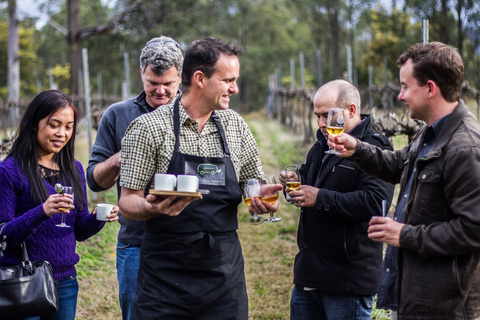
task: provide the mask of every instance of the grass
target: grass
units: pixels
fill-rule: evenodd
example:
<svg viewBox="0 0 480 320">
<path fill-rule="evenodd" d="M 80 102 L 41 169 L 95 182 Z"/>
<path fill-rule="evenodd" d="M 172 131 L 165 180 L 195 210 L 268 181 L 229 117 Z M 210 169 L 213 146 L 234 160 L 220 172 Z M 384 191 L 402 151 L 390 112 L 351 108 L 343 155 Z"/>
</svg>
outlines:
<svg viewBox="0 0 480 320">
<path fill-rule="evenodd" d="M 284 196 L 280 196 L 280 206 L 275 215 L 283 218 L 281 222 L 252 226 L 245 223 L 249 215 L 246 205 L 241 204 L 238 211 L 239 227 L 238 232 L 242 246 L 245 263 L 245 271 L 249 301 L 249 320 L 289 320 L 289 307 L 292 288 L 294 258 L 297 252 L 296 235 L 299 217 L 299 209 L 286 203 Z M 119 226 L 117 223 L 108 223 L 101 232 L 83 243 L 78 243 L 77 250 L 81 258 L 77 267 L 80 287 L 77 311 L 77 320 L 121 319 L 121 313 L 118 301 L 118 287 L 116 277 L 115 260 L 116 238 Z M 302 138 L 284 130 L 277 121 L 269 120 L 261 113 L 244 115 L 258 143 L 264 172 L 278 176 L 287 164 L 302 164 L 310 146 L 303 143 Z M 99 202 L 117 203 L 116 188 L 94 195 L 89 191 L 89 202 L 91 210 Z M 86 168 L 88 161 L 88 144 L 86 134 L 82 132 L 77 139 L 77 157 Z M 373 310 L 372 319 L 382 320 L 389 319 L 388 312 L 381 310 Z M 400 147 L 404 142 L 400 137 L 396 137 L 394 143 Z"/>
<path fill-rule="evenodd" d="M 289 319 L 289 306 L 291 293 L 293 286 L 293 264 L 295 255 L 297 251 L 296 232 L 298 225 L 299 209 L 288 204 L 281 195 L 279 208 L 275 215 L 284 219 L 280 222 L 253 226 L 244 223 L 249 215 L 246 205 L 239 206 L 239 233 L 244 255 L 248 297 L 249 295 L 249 319 Z M 287 164 L 295 164 L 300 165 L 304 160 L 309 147 L 298 141 L 297 137 L 283 130 L 277 122 L 265 119 L 263 114 L 250 114 L 245 116 L 258 144 L 264 172 L 278 176 Z"/>
<path fill-rule="evenodd" d="M 80 257 L 80 261 L 76 266 L 80 288 L 78 298 L 76 319 L 81 320 L 102 320 L 121 319 L 121 312 L 118 300 L 118 288 L 115 263 L 116 245 L 119 223 L 106 223 L 105 227 L 96 235 L 83 242 L 77 242 L 77 251 Z M 106 203 L 117 204 L 116 186 L 106 191 L 99 193 L 94 193 L 87 189 L 90 210 L 92 212 L 97 203 Z M 81 161 L 86 171 L 89 159 L 88 146 L 88 138 L 84 129 L 77 137 L 76 144 L 76 159 Z"/>
</svg>

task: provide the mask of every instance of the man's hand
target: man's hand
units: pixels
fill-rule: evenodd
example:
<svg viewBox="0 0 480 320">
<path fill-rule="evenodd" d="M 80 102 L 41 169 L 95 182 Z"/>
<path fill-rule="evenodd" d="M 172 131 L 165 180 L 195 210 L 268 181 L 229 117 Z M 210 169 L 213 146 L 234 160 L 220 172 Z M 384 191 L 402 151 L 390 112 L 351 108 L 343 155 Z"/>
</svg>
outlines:
<svg viewBox="0 0 480 320">
<path fill-rule="evenodd" d="M 287 189 L 289 195 L 294 202 L 297 207 L 313 207 L 316 205 L 316 201 L 319 190 L 320 189 L 307 185 L 301 185 L 298 189 L 294 190 Z"/>
<path fill-rule="evenodd" d="M 278 198 L 273 204 L 268 203 L 264 201 L 260 201 L 258 198 L 254 198 L 249 208 L 250 213 L 253 215 L 254 210 L 259 214 L 263 214 L 271 212 L 277 212 L 279 204 Z M 262 194 L 274 194 L 279 191 L 283 190 L 283 186 L 280 184 L 267 184 L 262 186 Z"/>
<path fill-rule="evenodd" d="M 119 206 L 123 217 L 127 220 L 132 220 L 143 221 L 157 216 L 163 214 L 171 216 L 175 216 L 181 213 L 187 205 L 196 200 L 196 197 L 187 197 L 179 198 L 176 196 L 163 197 L 158 195 L 148 194 L 145 198 L 143 190 L 136 190 L 122 187 L 121 194 L 119 201 Z"/>
<path fill-rule="evenodd" d="M 373 240 L 379 242 L 384 242 L 392 246 L 396 247 L 400 247 L 400 234 L 404 224 L 395 221 L 389 218 L 385 218 L 378 216 L 374 216 L 370 221 L 368 231 L 368 237 Z"/>
<path fill-rule="evenodd" d="M 194 201 L 198 199 L 194 197 L 187 197 L 177 198 L 177 196 L 169 196 L 165 198 L 161 196 L 149 194 L 145 198 L 147 202 L 151 207 L 149 209 L 147 204 L 148 211 L 153 213 L 169 215 L 170 216 L 176 216 L 180 214 L 185 208 L 187 206 Z"/>
<path fill-rule="evenodd" d="M 283 187 L 284 189 L 286 185 L 285 182 L 285 171 L 281 171 L 280 174 L 279 179 L 280 183 Z"/>
<path fill-rule="evenodd" d="M 338 156 L 343 157 L 349 157 L 353 155 L 356 149 L 358 142 L 356 138 L 346 133 L 342 133 L 341 135 L 337 136 L 329 136 L 327 143 L 330 148 L 334 149 L 339 152 Z"/>
</svg>

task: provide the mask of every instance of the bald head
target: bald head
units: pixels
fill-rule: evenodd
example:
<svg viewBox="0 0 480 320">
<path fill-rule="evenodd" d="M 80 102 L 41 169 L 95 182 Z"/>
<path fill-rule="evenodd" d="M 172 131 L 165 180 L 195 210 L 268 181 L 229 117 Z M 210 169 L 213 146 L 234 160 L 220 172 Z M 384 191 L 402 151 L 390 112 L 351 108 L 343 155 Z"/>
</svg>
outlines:
<svg viewBox="0 0 480 320">
<path fill-rule="evenodd" d="M 329 135 L 326 131 L 326 121 L 329 108 L 340 108 L 345 109 L 345 132 L 348 132 L 356 126 L 361 119 L 360 110 L 361 100 L 359 92 L 355 86 L 344 80 L 334 80 L 325 84 L 318 89 L 314 97 L 314 111 L 317 116 L 317 124 L 326 138 Z"/>
<path fill-rule="evenodd" d="M 355 104 L 357 108 L 358 114 L 360 114 L 360 110 L 361 100 L 359 92 L 355 86 L 348 82 L 344 80 L 334 80 L 325 84 L 318 89 L 315 95 L 314 100 L 314 104 L 317 99 L 322 99 L 323 96 L 331 96 L 331 98 L 335 100 L 335 104 L 330 107 L 345 108 L 352 103 Z"/>
</svg>

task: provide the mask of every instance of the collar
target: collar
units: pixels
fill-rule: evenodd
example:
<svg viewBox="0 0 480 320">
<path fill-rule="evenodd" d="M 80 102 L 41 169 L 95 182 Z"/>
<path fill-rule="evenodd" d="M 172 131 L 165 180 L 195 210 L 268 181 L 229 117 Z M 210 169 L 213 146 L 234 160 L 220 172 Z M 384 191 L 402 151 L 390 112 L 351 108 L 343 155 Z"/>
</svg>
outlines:
<svg viewBox="0 0 480 320">
<path fill-rule="evenodd" d="M 138 96 L 134 98 L 134 103 L 141 107 L 147 113 L 155 110 L 157 108 L 154 108 L 147 103 L 146 99 L 146 95 L 145 91 L 142 91 Z M 182 93 L 180 89 L 179 89 L 176 96 L 174 98 L 171 103 L 172 104 L 173 104 L 176 98 Z"/>
<path fill-rule="evenodd" d="M 466 117 L 469 117 L 469 111 L 467 107 L 461 99 L 456 107 L 452 113 L 438 120 L 433 124 L 429 128 L 425 123 L 421 128 L 417 134 L 414 139 L 410 144 L 412 150 L 418 149 L 420 144 L 424 138 L 427 133 L 427 130 L 434 131 L 433 133 L 436 140 L 432 150 L 430 150 L 430 155 L 438 155 L 443 151 L 441 151 L 451 140 L 453 134 L 460 124 L 464 121 Z M 411 156 L 416 156 L 414 151 Z M 446 122 L 442 124 L 440 121 L 442 120 Z M 436 126 L 437 121 L 440 126 L 441 127 Z M 448 117 L 447 120 L 443 118 Z M 435 126 L 434 129 L 430 128 Z"/>
<path fill-rule="evenodd" d="M 463 100 L 459 100 L 459 102 L 457 106 L 450 115 L 446 115 L 447 119 L 442 118 L 436 121 L 438 122 L 444 119 L 445 123 L 439 123 L 440 127 L 433 129 L 437 139 L 436 144 L 436 148 L 443 148 L 450 140 L 454 132 L 463 121 L 468 117 L 469 111 Z M 431 127 L 432 127 L 437 123 L 433 123 Z"/>
<path fill-rule="evenodd" d="M 424 142 L 428 142 L 436 139 L 445 125 L 449 119 L 451 115 L 452 114 L 448 114 L 435 122 L 430 126 L 426 128 L 426 130 L 424 138 Z"/>
<path fill-rule="evenodd" d="M 184 109 L 181 103 L 181 101 L 179 101 L 179 114 L 180 122 L 181 126 L 195 128 L 199 129 L 198 128 L 197 121 L 189 117 L 185 110 Z M 212 119 L 213 111 L 211 115 L 205 125 L 201 133 L 202 135 L 218 131 L 218 129 L 213 118 Z M 174 99 L 171 105 L 173 106 L 173 104 L 175 100 Z"/>
</svg>

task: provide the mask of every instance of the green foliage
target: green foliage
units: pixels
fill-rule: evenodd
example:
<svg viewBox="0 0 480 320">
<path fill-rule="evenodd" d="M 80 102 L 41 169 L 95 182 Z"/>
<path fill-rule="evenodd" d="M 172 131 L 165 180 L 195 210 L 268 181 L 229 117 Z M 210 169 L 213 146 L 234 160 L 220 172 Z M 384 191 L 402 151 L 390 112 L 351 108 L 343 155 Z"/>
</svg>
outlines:
<svg viewBox="0 0 480 320">
<path fill-rule="evenodd" d="M 114 260 L 115 254 L 111 247 L 116 243 L 119 226 L 119 223 L 106 223 L 104 228 L 96 235 L 85 241 L 77 243 L 76 253 L 81 257 L 80 262 L 76 265 L 77 272 L 80 277 L 87 277 L 92 275 L 97 270 L 101 270 L 107 266 L 107 261 Z"/>
<path fill-rule="evenodd" d="M 265 148 L 265 146 L 261 143 L 267 138 L 270 143 L 268 147 L 269 147 L 274 156 L 273 158 L 262 158 L 262 164 L 269 164 L 270 161 L 274 162 L 277 167 L 279 167 L 279 172 L 288 165 L 295 164 L 299 165 L 305 161 L 305 146 L 297 141 L 290 139 L 283 139 L 279 132 L 275 130 L 266 131 L 264 130 L 259 134 L 254 126 L 250 126 L 250 129 L 260 149 Z M 253 118 L 261 116 L 257 113 L 245 115 L 245 119 L 248 121 Z M 268 124 L 268 119 L 261 120 L 266 127 Z M 268 137 L 263 137 L 266 133 Z"/>
<path fill-rule="evenodd" d="M 372 320 L 390 320 L 391 318 L 391 313 L 389 310 L 377 309 L 376 308 L 376 298 L 375 296 L 373 309 L 371 317 Z"/>
<path fill-rule="evenodd" d="M 176 1 L 144 0 L 141 6 L 128 12 L 117 26 L 114 32 L 85 38 L 81 46 L 88 49 L 91 93 L 96 93 L 100 89 L 99 74 L 102 80 L 102 94 L 119 95 L 124 77 L 124 53 L 129 53 L 129 61 L 132 95 L 142 90 L 138 62 L 141 49 L 148 40 L 159 35 L 168 35 L 177 40 L 184 51 L 193 40 L 209 36 L 216 37 L 242 45 L 245 51 L 241 58 L 241 76 L 239 80 L 239 94 L 232 98 L 231 107 L 242 112 L 258 111 L 264 107 L 269 75 L 280 69 L 284 87 L 290 87 L 290 59 L 295 61 L 295 86 L 300 86 L 299 52 L 304 54 L 306 88 L 318 87 L 316 49 L 321 52 L 322 74 L 323 82 L 345 76 L 347 67 L 345 45 L 352 47 L 359 87 L 363 89 L 368 85 L 368 64 L 374 65 L 374 85 L 384 85 L 383 57 L 387 58 L 388 75 L 389 81 L 396 83 L 398 77 L 397 58 L 406 48 L 421 40 L 421 19 L 429 19 L 430 41 L 442 41 L 461 48 L 466 68 L 465 79 L 478 88 L 480 84 L 479 61 L 480 29 L 477 22 L 480 15 L 480 2 L 472 0 L 456 1 L 414 0 L 391 2 L 397 5 L 394 9 L 382 7 L 385 2 L 373 0 L 181 0 Z M 35 31 L 33 18 L 26 18 L 20 26 L 29 32 L 21 35 L 21 96 L 31 95 L 36 92 L 36 82 L 40 81 L 42 90 L 49 88 L 48 69 L 68 68 L 70 49 L 65 36 L 49 23 Z M 113 8 L 112 3 L 99 0 L 80 0 L 80 25 L 82 29 L 106 24 L 117 14 L 123 11 L 134 0 L 115 0 Z M 50 10 L 50 19 L 64 28 L 68 27 L 66 1 L 42 1 L 44 11 Z M 7 24 L 0 25 L 0 73 L 6 75 L 7 61 L 6 56 Z M 54 79 L 60 89 L 69 94 L 68 75 L 58 76 L 56 71 Z M 0 10 L 0 21 L 6 24 L 7 16 L 5 4 Z M 6 76 L 0 82 L 0 95 L 6 96 Z M 441 3 L 446 3 L 447 11 L 442 11 Z"/>
<path fill-rule="evenodd" d="M 76 252 L 81 258 L 76 267 L 78 275 L 81 277 L 88 277 L 93 275 L 96 271 L 101 270 L 111 264 L 115 257 L 116 252 L 115 251 L 119 227 L 119 223 L 115 222 L 113 223 L 106 223 L 103 229 L 97 234 L 83 242 L 77 242 Z M 92 193 L 88 188 L 87 192 L 89 200 L 89 209 L 91 213 L 98 202 L 115 204 L 117 203 L 116 188 L 112 188 L 110 189 L 96 194 L 96 202 L 92 198 Z"/>
<path fill-rule="evenodd" d="M 387 65 L 390 72 L 389 81 L 398 79 L 398 68 L 396 62 L 400 54 L 413 44 L 419 42 L 421 31 L 421 26 L 420 21 L 412 24 L 410 16 L 401 12 L 395 8 L 391 14 L 381 7 L 380 8 L 366 12 L 363 18 L 370 22 L 372 33 L 372 38 L 368 45 L 367 50 L 363 57 L 363 64 L 365 68 L 368 65 L 383 68 L 384 64 L 384 57 L 387 57 Z M 384 83 L 383 73 L 377 73 L 378 84 Z"/>
</svg>

